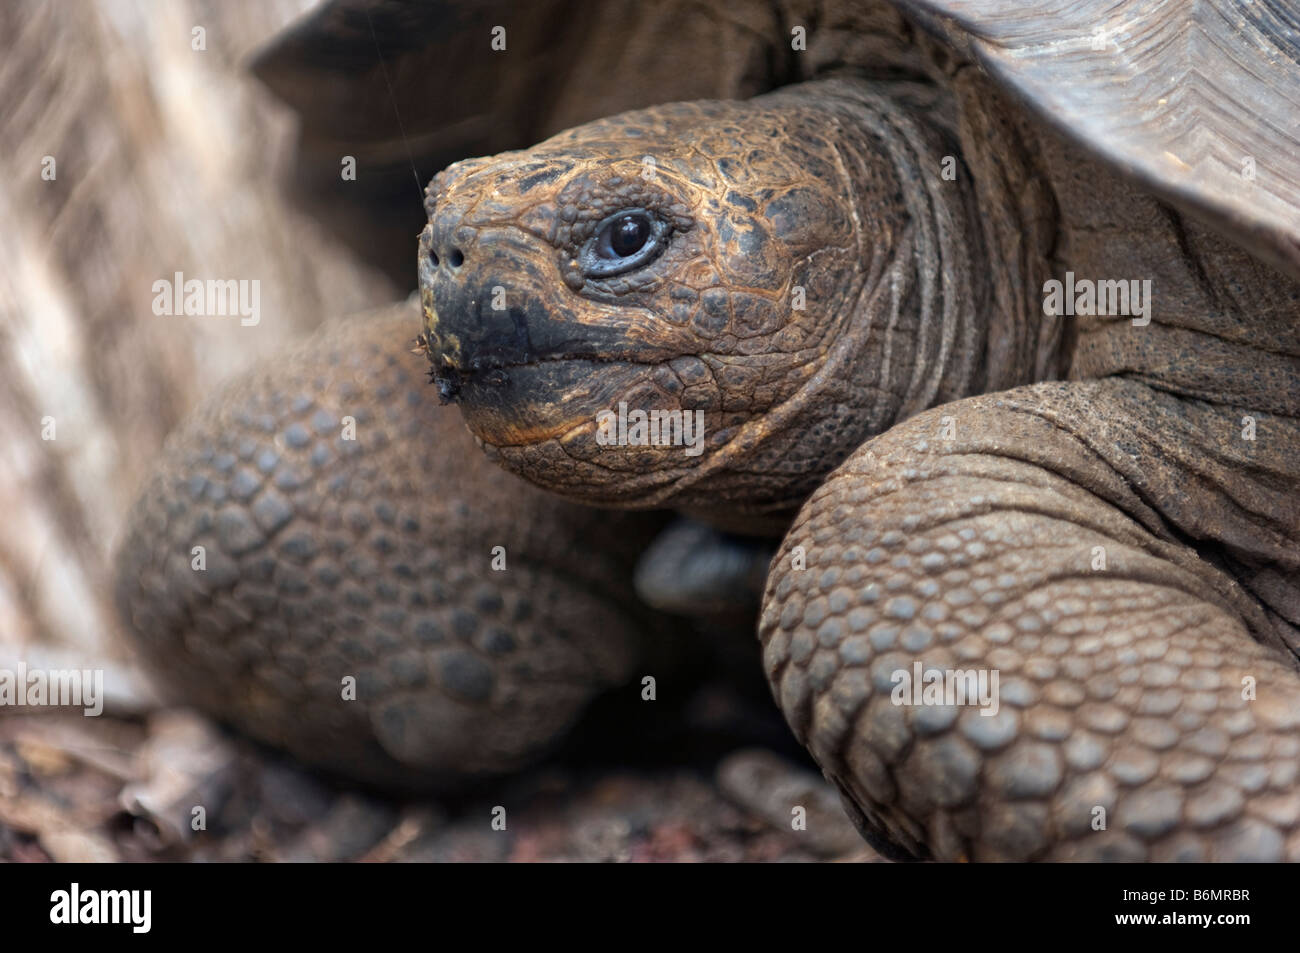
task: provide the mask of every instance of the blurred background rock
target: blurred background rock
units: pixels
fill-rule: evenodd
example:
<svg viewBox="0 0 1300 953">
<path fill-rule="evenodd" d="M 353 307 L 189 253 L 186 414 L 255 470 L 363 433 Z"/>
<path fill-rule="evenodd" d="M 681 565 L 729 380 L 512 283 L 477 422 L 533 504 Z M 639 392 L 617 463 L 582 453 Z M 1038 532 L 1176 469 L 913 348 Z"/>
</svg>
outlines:
<svg viewBox="0 0 1300 953">
<path fill-rule="evenodd" d="M 173 712 L 153 712 L 152 695 L 120 638 L 111 596 L 112 554 L 133 496 L 169 430 L 222 379 L 332 316 L 380 304 L 400 295 L 387 278 L 362 265 L 285 199 L 282 187 L 293 145 L 295 119 L 244 72 L 249 55 L 309 5 L 301 0 L 261 0 L 255 3 L 125 0 L 8 0 L 0 5 L 0 507 L 0 667 L 103 668 L 109 698 L 106 717 L 92 720 L 64 712 L 9 709 L 0 716 L 0 859 L 98 860 L 140 856 L 175 845 L 161 820 L 133 833 L 132 816 L 165 811 L 189 783 L 209 788 L 230 765 L 218 738 Z M 179 271 L 192 278 L 259 279 L 262 321 L 242 327 L 238 317 L 157 316 L 153 312 L 153 283 Z M 193 748 L 196 732 L 212 756 L 179 768 L 182 790 L 160 790 L 150 751 Z M 246 838 L 213 856 L 250 856 Z M 55 440 L 44 440 L 46 417 L 53 420 Z M 195 27 L 202 28 L 204 49 L 195 49 Z"/>
<path fill-rule="evenodd" d="M 249 55 L 309 5 L 298 0 L 240 3 L 128 0 L 8 0 L 0 6 L 0 370 L 0 644 L 6 657 L 38 647 L 121 662 L 111 601 L 111 554 L 133 494 L 168 431 L 222 379 L 329 317 L 384 303 L 400 295 L 386 278 L 362 265 L 285 199 L 281 185 L 291 156 L 294 119 L 243 70 Z M 155 316 L 152 283 L 181 271 L 187 278 L 258 279 L 261 283 L 261 323 L 242 327 L 238 317 Z M 56 440 L 41 439 L 46 416 L 54 419 Z M 41 179 L 47 155 L 55 161 L 53 181 Z M 193 49 L 194 28 L 202 27 L 206 50 Z M 126 691 L 118 670 L 109 679 Z"/>
</svg>

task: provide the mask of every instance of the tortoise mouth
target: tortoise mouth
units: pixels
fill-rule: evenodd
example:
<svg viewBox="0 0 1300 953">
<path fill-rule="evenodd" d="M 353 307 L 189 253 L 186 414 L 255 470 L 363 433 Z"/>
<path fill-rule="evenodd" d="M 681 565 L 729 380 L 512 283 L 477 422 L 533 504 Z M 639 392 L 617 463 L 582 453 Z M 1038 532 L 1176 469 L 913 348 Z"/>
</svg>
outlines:
<svg viewBox="0 0 1300 953">
<path fill-rule="evenodd" d="M 432 374 L 441 396 L 458 404 L 468 427 L 483 443 L 493 447 L 522 446 L 556 440 L 568 443 L 582 440 L 584 433 L 595 431 L 598 413 L 623 400 L 654 372 L 658 365 L 584 355 L 545 357 L 527 361 L 492 361 L 467 369 L 446 365 Z"/>
<path fill-rule="evenodd" d="M 714 448 L 720 422 L 717 413 L 690 406 L 664 387 L 665 369 L 661 363 L 567 355 L 435 376 L 441 388 L 448 381 L 455 390 L 453 397 L 469 430 L 495 462 L 538 486 L 587 504 L 640 508 L 666 505 L 680 481 L 696 470 Z"/>
<path fill-rule="evenodd" d="M 462 367 L 449 360 L 439 361 L 430 353 L 430 380 L 438 387 L 443 404 L 454 403 L 464 406 L 483 394 L 479 388 L 505 389 L 511 386 L 513 374 L 532 368 L 541 368 L 551 365 L 561 366 L 570 365 L 587 368 L 592 373 L 598 373 L 601 365 L 619 364 L 653 369 L 663 363 L 610 357 L 587 352 L 576 352 L 566 354 L 519 359 L 476 359 L 470 367 Z"/>
</svg>

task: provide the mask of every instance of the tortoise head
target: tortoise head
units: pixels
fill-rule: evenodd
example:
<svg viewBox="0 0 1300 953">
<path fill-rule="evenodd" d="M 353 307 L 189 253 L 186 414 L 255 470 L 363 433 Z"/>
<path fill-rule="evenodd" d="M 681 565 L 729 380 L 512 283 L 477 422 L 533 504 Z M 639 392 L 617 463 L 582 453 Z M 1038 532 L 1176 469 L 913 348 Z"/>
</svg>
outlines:
<svg viewBox="0 0 1300 953">
<path fill-rule="evenodd" d="M 856 299 L 887 267 L 908 223 L 899 178 L 889 158 L 854 138 L 852 157 L 843 155 L 837 120 L 813 101 L 785 92 L 745 102 L 678 103 L 617 116 L 566 131 L 528 150 L 455 163 L 437 176 L 427 190 L 428 225 L 421 234 L 419 260 L 425 345 L 442 398 L 455 401 L 483 447 L 506 468 L 566 496 L 597 504 L 778 511 L 795 504 L 862 439 L 885 426 L 891 413 L 875 379 L 880 353 L 865 341 Z"/>
</svg>

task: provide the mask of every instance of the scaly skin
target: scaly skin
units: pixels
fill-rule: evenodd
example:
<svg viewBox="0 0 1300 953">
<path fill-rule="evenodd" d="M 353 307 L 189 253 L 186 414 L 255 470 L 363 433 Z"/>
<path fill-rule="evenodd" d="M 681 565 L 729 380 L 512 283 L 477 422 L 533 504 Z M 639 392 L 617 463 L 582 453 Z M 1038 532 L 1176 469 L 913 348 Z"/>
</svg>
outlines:
<svg viewBox="0 0 1300 953">
<path fill-rule="evenodd" d="M 629 679 L 651 623 L 631 598 L 631 563 L 661 521 L 644 513 L 614 516 L 560 502 L 493 467 L 478 453 L 454 412 L 439 407 L 418 356 L 408 353 L 419 322 L 415 308 L 403 306 L 338 322 L 297 351 L 268 360 L 223 389 L 173 437 L 131 517 L 119 560 L 118 601 L 147 661 L 175 696 L 307 761 L 347 776 L 394 788 L 449 787 L 515 770 L 541 757 L 561 738 L 594 694 Z M 195 546 L 206 549 L 206 570 L 192 568 Z M 343 679 L 356 679 L 355 700 L 344 700 Z M 346 416 L 355 418 L 355 440 L 343 436 Z M 504 548 L 504 570 L 492 568 L 496 546 Z"/>
<path fill-rule="evenodd" d="M 667 105 L 578 128 L 526 152 L 456 164 L 433 182 L 421 263 L 427 346 L 436 376 L 494 458 L 533 481 L 581 500 L 625 506 L 673 504 L 732 526 L 783 513 L 855 448 L 804 505 L 771 568 L 760 633 L 773 690 L 796 732 L 844 794 L 864 835 L 895 856 L 949 859 L 1300 859 L 1300 682 L 1294 653 L 1300 621 L 1300 340 L 1297 285 L 1093 164 L 1012 109 L 974 71 L 954 71 L 950 90 L 842 80 L 805 84 L 743 104 Z M 635 407 L 705 408 L 710 437 L 699 458 L 674 447 L 607 447 L 595 441 L 595 414 L 621 400 Z M 1042 279 L 1070 271 L 1091 279 L 1152 278 L 1151 324 L 1120 317 L 1043 317 Z M 891 700 L 892 674 L 913 664 L 1000 673 L 999 715 L 941 705 L 904 707 Z M 619 209 L 651 208 L 671 233 L 663 252 L 612 280 L 585 266 L 595 224 Z M 644 153 L 656 156 L 656 176 L 635 178 Z M 954 180 L 939 177 L 942 156 L 959 156 Z M 794 285 L 808 290 L 807 310 L 788 307 Z M 794 214 L 778 204 L 792 190 L 804 190 Z M 493 288 L 506 290 L 505 307 L 487 306 Z M 1070 381 L 1041 382 L 1068 366 Z"/>
<path fill-rule="evenodd" d="M 906 855 L 945 859 L 1300 860 L 1300 680 L 1259 602 L 1189 544 L 1148 505 L 1166 498 L 1185 442 L 1219 430 L 1221 452 L 1239 459 L 1236 413 L 1202 405 L 1184 413 L 1175 398 L 1130 380 L 1037 384 L 928 411 L 866 444 L 808 501 L 772 567 L 760 629 L 766 670 L 789 723 L 857 809 L 858 821 L 873 842 L 898 845 Z M 1002 708 L 990 718 L 973 707 L 900 707 L 891 702 L 892 674 L 918 662 L 940 670 L 998 670 Z M 1288 461 L 1261 453 L 1258 482 L 1213 487 L 1209 492 L 1276 499 Z M 1295 420 L 1263 418 L 1275 447 L 1300 443 Z M 791 570 L 794 546 L 805 547 L 806 569 Z M 956 436 L 944 439 L 944 417 L 956 422 Z M 1096 808 L 1104 808 L 1105 830 L 1093 829 Z"/>
<path fill-rule="evenodd" d="M 807 502 L 772 567 L 760 631 L 769 678 L 793 727 L 849 799 L 865 834 L 905 855 L 955 859 L 1300 860 L 1300 681 L 1296 675 L 1300 616 L 1300 334 L 1296 284 L 1043 135 L 1037 158 L 1050 172 L 1061 217 L 1059 255 L 1080 276 L 1150 277 L 1156 290 L 1150 326 L 1136 327 L 1124 318 L 1079 317 L 1072 378 L 1099 378 L 1033 386 L 958 402 L 914 418 L 866 444 Z M 936 668 L 1000 670 L 1003 708 L 995 718 L 952 708 L 909 708 L 892 705 L 890 674 L 919 662 Z M 804 545 L 807 569 L 791 571 L 790 548 Z"/>
</svg>

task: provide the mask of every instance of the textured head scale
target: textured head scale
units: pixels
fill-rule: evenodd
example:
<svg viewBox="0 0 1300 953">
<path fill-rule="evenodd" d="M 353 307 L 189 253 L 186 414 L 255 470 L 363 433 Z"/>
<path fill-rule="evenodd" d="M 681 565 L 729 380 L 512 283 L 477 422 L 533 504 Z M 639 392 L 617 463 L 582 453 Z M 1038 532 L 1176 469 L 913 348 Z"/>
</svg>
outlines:
<svg viewBox="0 0 1300 953">
<path fill-rule="evenodd" d="M 442 395 L 458 402 L 472 431 L 505 466 L 544 486 L 595 502 L 648 505 L 716 500 L 750 477 L 733 464 L 759 442 L 770 442 L 775 453 L 813 456 L 819 434 L 782 427 L 776 408 L 803 399 L 843 332 L 861 264 L 876 243 L 889 247 L 900 230 L 902 211 L 859 217 L 860 194 L 895 195 L 899 187 L 889 164 L 868 154 L 846 167 L 819 111 L 784 102 L 780 94 L 755 101 L 674 104 L 610 118 L 571 130 L 528 150 L 457 163 L 436 177 L 427 191 L 428 225 L 421 237 L 419 266 L 429 354 Z M 637 443 L 636 411 L 658 412 L 671 430 L 679 418 L 704 423 L 685 440 Z M 610 413 L 617 429 L 601 434 Z"/>
</svg>

